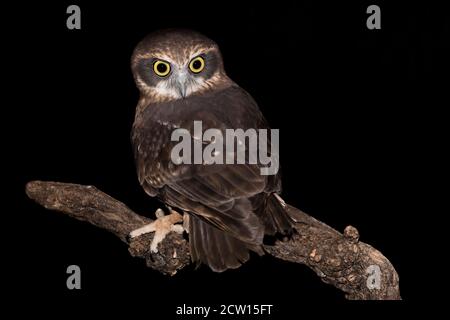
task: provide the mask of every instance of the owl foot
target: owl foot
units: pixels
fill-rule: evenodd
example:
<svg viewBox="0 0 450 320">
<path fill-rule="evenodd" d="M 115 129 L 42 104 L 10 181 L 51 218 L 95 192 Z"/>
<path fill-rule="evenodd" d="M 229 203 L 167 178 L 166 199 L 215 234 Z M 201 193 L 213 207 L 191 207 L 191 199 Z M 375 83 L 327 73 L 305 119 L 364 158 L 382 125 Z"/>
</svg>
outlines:
<svg viewBox="0 0 450 320">
<path fill-rule="evenodd" d="M 158 209 L 155 213 L 157 219 L 151 223 L 130 232 L 129 237 L 131 238 L 135 238 L 143 234 L 153 232 L 155 233 L 152 240 L 150 248 L 151 252 L 154 253 L 158 252 L 157 247 L 159 243 L 163 241 L 166 236 L 169 232 L 173 231 L 180 234 L 185 230 L 181 224 L 175 224 L 183 221 L 183 216 L 177 212 L 171 209 L 171 214 L 165 215 L 162 209 Z"/>
</svg>

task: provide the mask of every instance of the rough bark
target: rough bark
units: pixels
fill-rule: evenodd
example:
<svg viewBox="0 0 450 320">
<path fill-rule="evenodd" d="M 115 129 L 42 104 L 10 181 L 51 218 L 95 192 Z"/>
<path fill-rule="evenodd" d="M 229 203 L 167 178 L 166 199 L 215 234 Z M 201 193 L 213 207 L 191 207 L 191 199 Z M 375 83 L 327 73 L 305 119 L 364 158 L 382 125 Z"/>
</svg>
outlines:
<svg viewBox="0 0 450 320">
<path fill-rule="evenodd" d="M 399 289 L 399 278 L 393 266 L 381 253 L 369 245 L 359 241 L 359 233 L 353 226 L 346 227 L 343 234 L 297 209 L 287 204 L 288 213 L 296 220 L 297 233 L 290 239 L 265 246 L 266 252 L 277 258 L 305 265 L 314 270 L 323 282 L 330 284 L 345 292 L 348 299 L 363 300 L 401 300 Z M 92 186 L 56 182 L 32 181 L 27 184 L 26 189 L 27 195 L 45 208 L 58 211 L 79 220 L 86 221 L 100 228 L 108 230 L 129 245 L 129 251 L 132 256 L 145 258 L 147 266 L 170 276 L 191 263 L 188 242 L 182 235 L 172 232 L 159 244 L 157 253 L 150 252 L 150 244 L 154 233 L 146 234 L 130 240 L 128 236 L 131 231 L 151 222 L 149 218 L 138 215 L 122 203 Z M 380 270 L 380 283 L 372 283 L 374 270 Z"/>
</svg>

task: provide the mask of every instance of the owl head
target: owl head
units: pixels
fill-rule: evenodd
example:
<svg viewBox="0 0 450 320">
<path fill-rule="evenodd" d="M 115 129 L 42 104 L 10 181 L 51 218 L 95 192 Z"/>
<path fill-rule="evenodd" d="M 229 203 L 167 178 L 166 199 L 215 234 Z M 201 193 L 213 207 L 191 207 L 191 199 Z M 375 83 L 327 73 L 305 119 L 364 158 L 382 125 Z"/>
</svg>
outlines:
<svg viewBox="0 0 450 320">
<path fill-rule="evenodd" d="M 192 95 L 205 93 L 206 91 L 225 86 L 231 82 L 224 71 L 222 57 L 217 44 L 213 41 L 199 33 L 189 30 L 169 29 L 152 33 L 147 36 L 138 44 L 133 53 L 131 62 L 134 79 L 142 95 L 146 96 L 157 102 L 184 99 Z"/>
</svg>

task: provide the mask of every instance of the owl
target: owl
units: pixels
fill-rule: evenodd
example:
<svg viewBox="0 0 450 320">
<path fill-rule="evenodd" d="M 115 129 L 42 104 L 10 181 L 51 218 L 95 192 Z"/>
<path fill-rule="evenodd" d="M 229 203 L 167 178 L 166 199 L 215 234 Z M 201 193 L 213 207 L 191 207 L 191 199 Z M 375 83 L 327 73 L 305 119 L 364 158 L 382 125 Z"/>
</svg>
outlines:
<svg viewBox="0 0 450 320">
<path fill-rule="evenodd" d="M 179 225 L 173 225 L 181 220 L 179 212 L 183 214 L 184 228 L 189 236 L 191 258 L 197 265 L 206 264 L 214 271 L 219 272 L 238 267 L 249 259 L 251 251 L 262 254 L 265 236 L 287 235 L 293 232 L 293 223 L 279 194 L 281 190 L 281 181 L 279 173 L 272 175 L 261 175 L 260 164 L 248 163 L 234 164 L 178 164 L 173 162 L 172 151 L 175 143 L 171 137 L 174 130 L 183 129 L 193 133 L 192 139 L 196 139 L 193 130 L 194 122 L 201 121 L 203 131 L 213 128 L 224 132 L 228 129 L 271 129 L 253 98 L 227 76 L 219 47 L 214 41 L 199 33 L 189 30 L 170 29 L 151 33 L 138 44 L 132 55 L 131 66 L 136 84 L 140 92 L 131 137 L 139 182 L 149 196 L 158 198 L 172 214 L 166 216 L 158 209 L 157 219 L 151 224 L 130 232 L 130 236 L 135 237 L 148 232 L 155 232 L 151 250 L 157 252 L 157 245 L 171 229 L 182 233 Z"/>
</svg>

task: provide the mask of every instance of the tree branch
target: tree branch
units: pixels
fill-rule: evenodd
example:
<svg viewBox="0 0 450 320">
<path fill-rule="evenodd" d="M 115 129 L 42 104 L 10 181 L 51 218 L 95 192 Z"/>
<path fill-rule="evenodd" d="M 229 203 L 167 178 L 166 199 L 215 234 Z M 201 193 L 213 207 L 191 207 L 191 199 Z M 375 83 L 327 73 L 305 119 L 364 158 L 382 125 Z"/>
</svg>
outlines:
<svg viewBox="0 0 450 320">
<path fill-rule="evenodd" d="M 352 226 L 347 226 L 342 234 L 294 207 L 287 205 L 288 212 L 297 221 L 296 226 L 298 233 L 288 240 L 265 246 L 265 251 L 276 258 L 306 265 L 317 273 L 321 280 L 338 288 L 345 292 L 348 299 L 365 300 L 401 300 L 399 289 L 399 278 L 391 263 L 378 251 L 369 245 L 359 241 L 358 231 Z M 55 182 L 33 181 L 26 185 L 26 194 L 45 208 L 58 211 L 79 220 L 86 221 L 100 228 L 110 231 L 129 245 L 129 251 L 132 256 L 145 258 L 147 266 L 170 276 L 191 263 L 188 242 L 179 234 L 172 232 L 159 244 L 157 253 L 150 253 L 150 244 L 153 237 L 153 233 L 143 235 L 131 240 L 127 237 L 131 231 L 151 222 L 149 218 L 138 215 L 121 202 L 91 186 Z"/>
</svg>

